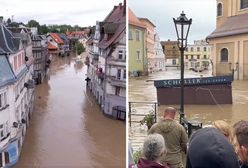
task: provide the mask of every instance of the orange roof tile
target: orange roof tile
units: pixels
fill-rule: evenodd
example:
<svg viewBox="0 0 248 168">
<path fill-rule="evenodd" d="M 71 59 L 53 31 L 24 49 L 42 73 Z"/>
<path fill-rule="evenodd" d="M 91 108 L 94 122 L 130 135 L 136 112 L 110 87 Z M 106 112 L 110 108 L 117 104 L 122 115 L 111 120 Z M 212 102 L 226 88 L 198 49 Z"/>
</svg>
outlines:
<svg viewBox="0 0 248 168">
<path fill-rule="evenodd" d="M 57 47 L 53 45 L 49 42 L 48 43 L 48 49 L 52 50 L 57 49 Z"/>
<path fill-rule="evenodd" d="M 64 44 L 64 42 L 63 41 L 57 33 L 50 33 L 50 36 L 54 39 L 56 43 L 60 44 Z"/>
<path fill-rule="evenodd" d="M 141 22 L 136 16 L 130 8 L 129 7 L 128 20 L 129 24 L 143 28 L 145 28 L 145 27 Z"/>
</svg>

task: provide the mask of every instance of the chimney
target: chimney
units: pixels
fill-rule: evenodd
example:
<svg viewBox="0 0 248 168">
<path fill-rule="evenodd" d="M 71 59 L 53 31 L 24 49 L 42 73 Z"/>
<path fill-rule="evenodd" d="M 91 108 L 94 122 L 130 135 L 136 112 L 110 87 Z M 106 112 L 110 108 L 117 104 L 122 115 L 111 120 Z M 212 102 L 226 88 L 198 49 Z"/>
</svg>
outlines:
<svg viewBox="0 0 248 168">
<path fill-rule="evenodd" d="M 124 7 L 123 12 L 124 17 L 126 14 L 126 0 L 124 0 L 123 4 L 124 2 L 123 7 Z"/>
<path fill-rule="evenodd" d="M 0 16 L 0 24 L 3 23 L 3 16 Z"/>
</svg>

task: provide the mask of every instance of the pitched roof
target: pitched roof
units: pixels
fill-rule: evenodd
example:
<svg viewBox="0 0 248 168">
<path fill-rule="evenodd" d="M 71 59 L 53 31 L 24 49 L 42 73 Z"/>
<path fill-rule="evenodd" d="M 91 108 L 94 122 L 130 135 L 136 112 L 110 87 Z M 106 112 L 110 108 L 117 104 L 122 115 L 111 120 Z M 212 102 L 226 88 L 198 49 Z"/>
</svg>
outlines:
<svg viewBox="0 0 248 168">
<path fill-rule="evenodd" d="M 20 39 L 13 36 L 12 32 L 11 32 L 2 24 L 0 24 L 0 47 L 2 52 L 7 53 L 11 53 L 15 52 L 19 50 Z"/>
<path fill-rule="evenodd" d="M 147 18 L 142 18 L 140 17 L 137 19 L 146 21 L 154 27 L 157 27 Z"/>
<path fill-rule="evenodd" d="M 104 27 L 104 32 L 102 33 L 106 34 L 101 36 L 106 36 L 102 38 L 98 44 L 98 47 L 101 48 L 105 49 L 109 47 L 112 44 L 119 41 L 122 34 L 124 34 L 124 33 L 126 29 L 126 13 L 125 0 L 123 6 L 121 3 L 117 6 L 114 6 L 114 8 L 100 25 L 103 29 Z M 106 37 L 107 35 L 107 39 Z"/>
<path fill-rule="evenodd" d="M 55 50 L 53 49 L 57 49 L 57 47 L 53 45 L 49 42 L 48 43 L 48 49 Z"/>
<path fill-rule="evenodd" d="M 130 8 L 129 7 L 128 19 L 128 23 L 131 25 L 138 26 L 136 27 L 146 28 L 142 23 L 136 16 Z"/>
<path fill-rule="evenodd" d="M 50 36 L 54 39 L 56 43 L 60 44 L 64 44 L 64 43 L 60 36 L 56 33 L 50 33 Z"/>
<path fill-rule="evenodd" d="M 15 76 L 9 63 L 8 60 L 5 55 L 0 55 L 0 70 L 1 68 L 0 73 L 0 87 L 1 87 L 9 83 L 10 82 L 14 82 L 15 80 Z"/>
<path fill-rule="evenodd" d="M 239 15 L 228 17 L 225 23 L 220 27 L 216 29 L 208 36 L 207 35 L 207 39 L 222 37 L 229 36 L 237 35 L 242 34 L 248 34 L 248 14 L 241 14 L 243 15 Z"/>
</svg>

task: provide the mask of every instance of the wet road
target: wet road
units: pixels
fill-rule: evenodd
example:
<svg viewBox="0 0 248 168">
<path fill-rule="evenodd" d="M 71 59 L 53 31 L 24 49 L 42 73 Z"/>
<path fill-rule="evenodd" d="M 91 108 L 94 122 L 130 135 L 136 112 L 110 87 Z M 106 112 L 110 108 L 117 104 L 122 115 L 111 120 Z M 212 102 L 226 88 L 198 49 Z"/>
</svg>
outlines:
<svg viewBox="0 0 248 168">
<path fill-rule="evenodd" d="M 28 128 L 19 162 L 15 167 L 17 168 L 26 167 L 86 167 L 106 167 L 110 168 L 115 167 L 125 168 L 125 123 L 120 121 L 113 120 L 108 118 L 103 115 L 90 92 L 86 90 L 85 76 L 87 67 L 82 64 L 76 64 L 74 59 L 70 57 L 59 58 L 54 57 L 51 66 L 48 78 L 44 83 L 36 87 L 36 92 L 35 109 L 32 116 L 30 124 Z"/>
<path fill-rule="evenodd" d="M 196 119 L 206 124 L 210 124 L 213 120 L 223 119 L 232 124 L 242 119 L 248 120 L 248 81 L 235 81 L 232 83 L 233 93 L 233 104 L 227 105 L 218 105 L 220 104 L 212 105 L 185 105 L 185 109 L 186 117 L 190 119 Z M 180 71 L 167 71 L 157 72 L 153 74 L 148 77 L 142 77 L 129 79 L 129 101 L 157 101 L 156 89 L 154 86 L 153 80 L 164 79 L 171 79 L 180 78 Z M 196 77 L 196 76 L 200 77 L 199 73 L 196 73 L 191 71 L 187 71 L 185 75 L 186 78 L 191 77 Z M 166 107 L 164 104 L 158 107 L 159 113 L 160 117 L 163 111 Z M 204 76 L 210 76 L 211 73 L 207 72 L 201 74 Z M 173 105 L 179 109 L 180 105 Z M 145 106 L 143 106 L 142 111 L 145 112 Z"/>
</svg>

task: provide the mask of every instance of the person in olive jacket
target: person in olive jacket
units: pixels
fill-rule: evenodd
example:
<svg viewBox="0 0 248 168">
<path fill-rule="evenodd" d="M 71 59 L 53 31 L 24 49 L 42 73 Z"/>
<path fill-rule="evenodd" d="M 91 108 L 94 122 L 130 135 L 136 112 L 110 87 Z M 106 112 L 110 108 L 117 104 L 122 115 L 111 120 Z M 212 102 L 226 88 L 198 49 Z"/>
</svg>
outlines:
<svg viewBox="0 0 248 168">
<path fill-rule="evenodd" d="M 172 107 L 168 107 L 165 111 L 162 120 L 152 126 L 148 132 L 148 134 L 151 134 L 156 133 L 160 134 L 164 137 L 166 148 L 167 146 L 167 154 L 164 156 L 163 161 L 167 163 L 170 168 L 183 168 L 184 166 L 185 160 L 185 155 L 187 148 L 187 146 L 188 138 L 184 127 L 175 120 L 176 113 L 176 109 Z"/>
</svg>

